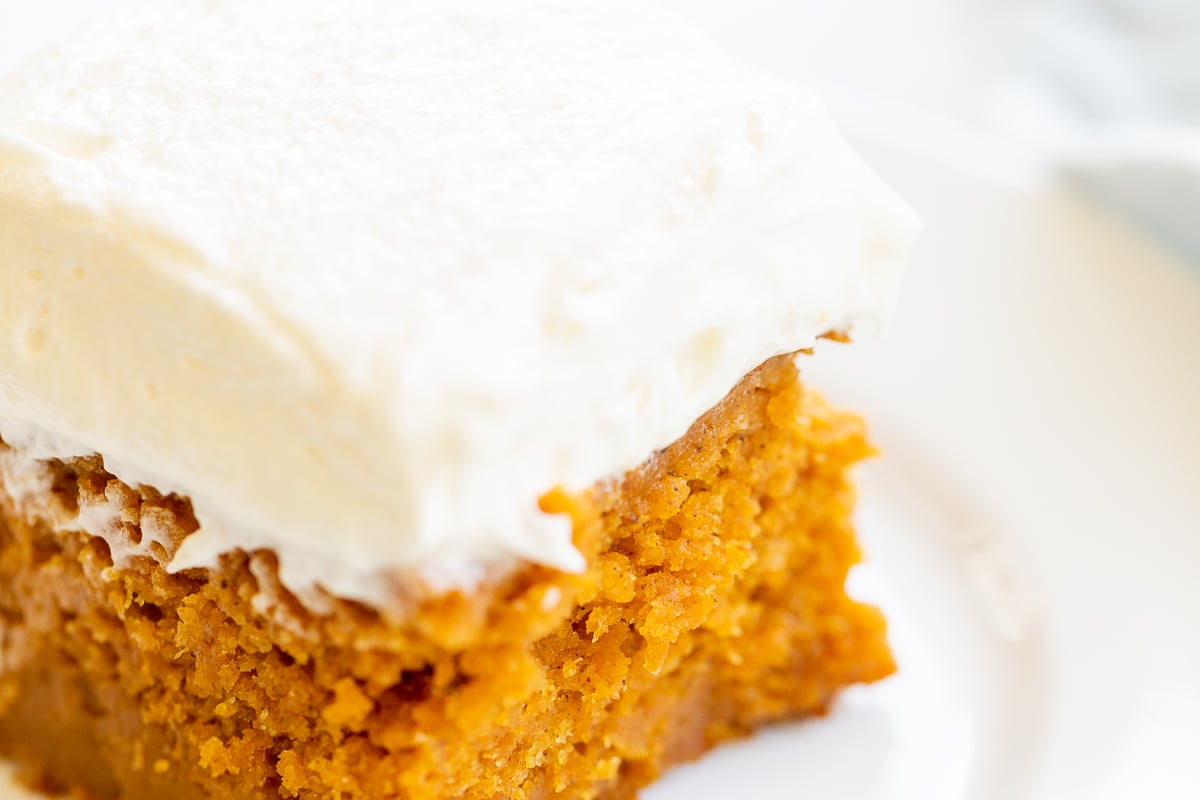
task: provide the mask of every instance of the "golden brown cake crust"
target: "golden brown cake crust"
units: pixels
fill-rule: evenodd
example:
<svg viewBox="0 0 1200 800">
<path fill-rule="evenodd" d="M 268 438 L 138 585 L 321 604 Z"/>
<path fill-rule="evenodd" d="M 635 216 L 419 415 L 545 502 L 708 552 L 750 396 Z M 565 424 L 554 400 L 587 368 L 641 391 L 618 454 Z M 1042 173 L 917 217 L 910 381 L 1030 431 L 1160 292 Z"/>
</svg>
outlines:
<svg viewBox="0 0 1200 800">
<path fill-rule="evenodd" d="M 531 565 L 470 593 L 428 597 L 395 616 L 334 599 L 326 613 L 315 614 L 280 587 L 272 553 L 232 553 L 215 569 L 168 574 L 160 562 L 174 542 L 197 528 L 187 501 L 121 484 L 94 458 L 53 464 L 53 513 L 29 515 L 0 492 L 0 750 L 18 758 L 44 787 L 86 789 L 94 798 L 450 798 L 629 798 L 668 767 L 771 721 L 823 712 L 840 687 L 884 677 L 894 669 L 879 612 L 845 598 L 843 582 L 858 553 L 850 524 L 849 466 L 870 453 L 859 419 L 832 409 L 799 383 L 792 358 L 779 357 L 760 366 L 686 434 L 643 467 L 576 498 L 556 491 L 543 498 L 544 509 L 571 514 L 588 569 L 576 576 Z M 120 508 L 119 534 L 139 543 L 146 519 L 171 535 L 115 566 L 105 539 L 52 524 L 100 501 Z"/>
</svg>

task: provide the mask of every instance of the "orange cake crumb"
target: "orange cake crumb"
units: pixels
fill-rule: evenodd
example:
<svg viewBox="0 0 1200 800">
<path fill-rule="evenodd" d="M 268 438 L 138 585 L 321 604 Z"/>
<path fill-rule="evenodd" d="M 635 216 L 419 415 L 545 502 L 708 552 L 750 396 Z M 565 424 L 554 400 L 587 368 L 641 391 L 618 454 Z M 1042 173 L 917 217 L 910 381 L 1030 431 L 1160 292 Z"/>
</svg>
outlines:
<svg viewBox="0 0 1200 800">
<path fill-rule="evenodd" d="M 404 798 L 629 798 L 666 768 L 769 722 L 823 712 L 841 687 L 884 677 L 894 669 L 880 613 L 845 597 L 843 580 L 859 556 L 851 526 L 850 466 L 871 453 L 859 418 L 832 409 L 799 382 L 792 357 L 778 357 L 759 367 L 681 438 L 638 469 L 577 496 L 556 490 L 543 497 L 543 510 L 569 514 L 588 569 L 576 576 L 533 565 L 490 579 L 476 591 L 429 596 L 389 612 L 334 598 L 315 611 L 282 588 L 273 552 L 230 552 L 216 569 L 167 573 L 169 551 L 198 528 L 187 500 L 125 485 L 104 470 L 100 457 L 49 463 L 54 485 L 39 507 L 0 492 L 0 750 L 18 759 L 39 787 L 82 790 L 97 800 L 176 798 Z M 102 504 L 119 509 L 115 531 L 71 530 L 79 509 Z M 142 525 L 151 517 L 162 541 L 143 542 Z M 136 546 L 114 562 L 114 535 Z"/>
</svg>

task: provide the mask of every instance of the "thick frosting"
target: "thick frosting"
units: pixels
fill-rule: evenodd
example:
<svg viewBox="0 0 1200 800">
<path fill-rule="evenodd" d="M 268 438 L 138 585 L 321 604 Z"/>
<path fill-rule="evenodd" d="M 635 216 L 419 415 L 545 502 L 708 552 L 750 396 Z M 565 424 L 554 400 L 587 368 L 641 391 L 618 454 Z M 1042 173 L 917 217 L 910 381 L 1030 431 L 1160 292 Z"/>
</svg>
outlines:
<svg viewBox="0 0 1200 800">
<path fill-rule="evenodd" d="M 326 0 L 156 0 L 125 5 L 0 81 L 0 437 L 30 453 L 48 456 L 99 452 L 119 477 L 191 496 L 202 526 L 174 557 L 173 568 L 209 564 L 231 548 L 275 548 L 284 583 L 301 593 L 317 584 L 341 596 L 380 601 L 383 574 L 415 568 L 433 586 L 469 585 L 494 566 L 528 559 L 571 571 L 582 567 L 566 519 L 540 513 L 537 497 L 556 486 L 576 491 L 643 462 L 770 355 L 811 346 L 820 333 L 880 318 L 891 307 L 915 218 L 848 149 L 816 97 L 733 62 L 658 6 L 639 0 L 422 0 L 330 3 Z"/>
</svg>

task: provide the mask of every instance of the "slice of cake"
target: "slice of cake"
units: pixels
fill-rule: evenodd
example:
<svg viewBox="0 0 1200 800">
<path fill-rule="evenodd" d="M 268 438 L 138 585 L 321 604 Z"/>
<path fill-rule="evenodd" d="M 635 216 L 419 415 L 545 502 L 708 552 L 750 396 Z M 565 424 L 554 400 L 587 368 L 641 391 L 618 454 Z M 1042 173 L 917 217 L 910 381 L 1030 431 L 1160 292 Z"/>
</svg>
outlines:
<svg viewBox="0 0 1200 800">
<path fill-rule="evenodd" d="M 842 686 L 884 678 L 893 669 L 880 613 L 846 598 L 843 581 L 856 559 L 848 469 L 871 451 L 858 418 L 831 408 L 799 381 L 795 354 L 887 312 L 916 222 L 847 148 L 816 98 L 731 61 L 655 5 L 637 0 L 410 1 L 150 0 L 125 5 L 0 80 L 0 748 L 42 786 L 109 798 L 627 798 L 670 766 L 765 723 L 824 711 Z"/>
</svg>

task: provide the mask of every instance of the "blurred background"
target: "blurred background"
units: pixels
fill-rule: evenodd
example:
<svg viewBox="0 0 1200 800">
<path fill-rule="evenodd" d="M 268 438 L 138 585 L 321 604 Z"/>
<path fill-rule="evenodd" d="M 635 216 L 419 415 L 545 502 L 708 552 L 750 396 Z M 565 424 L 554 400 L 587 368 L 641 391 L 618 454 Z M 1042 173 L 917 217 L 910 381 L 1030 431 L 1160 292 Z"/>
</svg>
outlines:
<svg viewBox="0 0 1200 800">
<path fill-rule="evenodd" d="M 975 146 L 1017 168 L 1051 171 L 1107 209 L 1195 263 L 1200 263 L 1200 3 L 1195 0 L 905 0 L 740 0 L 673 0 L 673 4 L 759 65 L 818 87 L 850 128 L 861 115 L 889 105 L 909 135 L 944 136 L 948 147 Z M 958 127 L 966 136 L 946 135 Z"/>
</svg>

